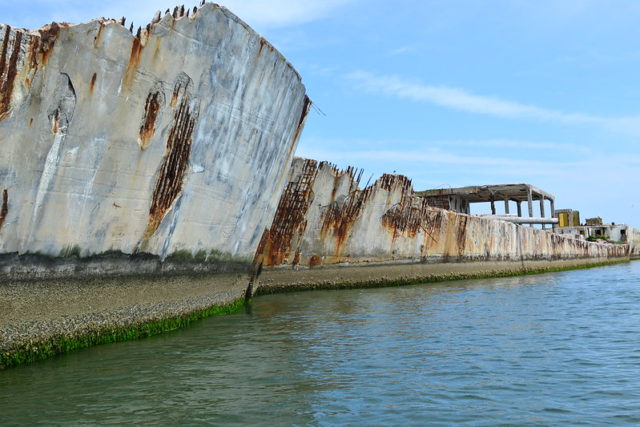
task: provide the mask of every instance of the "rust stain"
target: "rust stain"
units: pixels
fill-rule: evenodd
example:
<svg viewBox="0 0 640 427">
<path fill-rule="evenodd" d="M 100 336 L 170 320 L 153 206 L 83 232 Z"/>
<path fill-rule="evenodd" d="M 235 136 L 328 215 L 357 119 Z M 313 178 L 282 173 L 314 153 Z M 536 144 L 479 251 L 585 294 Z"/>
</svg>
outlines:
<svg viewBox="0 0 640 427">
<path fill-rule="evenodd" d="M 39 52 L 41 57 L 41 61 L 44 65 L 48 61 L 48 57 L 52 51 L 61 29 L 69 26 L 69 24 L 63 23 L 61 24 L 54 22 L 49 24 L 38 30 L 37 30 L 40 36 L 40 41 L 38 44 Z"/>
<path fill-rule="evenodd" d="M 303 165 L 301 174 L 295 181 L 288 183 L 281 197 L 270 229 L 265 232 L 256 253 L 256 259 L 261 256 L 264 264 L 268 266 L 281 264 L 289 257 L 293 238 L 306 230 L 306 215 L 313 199 L 313 192 L 312 188 L 318 171 L 318 161 L 306 159 Z"/>
<path fill-rule="evenodd" d="M 164 102 L 163 95 L 161 91 L 150 92 L 146 100 L 145 107 L 145 111 L 142 124 L 139 132 L 140 136 L 140 146 L 143 151 L 149 144 L 151 139 L 155 132 L 156 121 L 161 107 Z"/>
<path fill-rule="evenodd" d="M 4 120 L 9 115 L 12 95 L 16 76 L 22 36 L 22 32 L 18 31 L 15 34 L 12 45 L 12 49 L 9 57 L 7 58 L 9 50 L 11 27 L 6 26 L 5 35 L 3 42 L 2 50 L 0 54 L 0 120 Z"/>
<path fill-rule="evenodd" d="M 0 228 L 2 227 L 4 223 L 8 213 L 8 189 L 4 189 L 3 191 L 2 198 L 2 206 L 0 209 Z"/>
<path fill-rule="evenodd" d="M 363 189 L 358 189 L 362 174 L 362 169 L 359 173 L 355 169 L 350 167 L 345 172 L 351 176 L 352 183 L 348 195 L 341 201 L 333 201 L 325 211 L 323 217 L 321 229 L 321 235 L 323 239 L 327 234 L 331 234 L 336 240 L 336 246 L 334 257 L 340 258 L 345 243 L 350 236 L 352 227 L 361 216 L 364 207 L 378 189 L 382 189 L 390 191 L 400 186 L 403 196 L 403 201 L 400 205 L 404 206 L 404 201 L 412 191 L 411 186 L 411 182 L 405 176 L 385 174 L 373 184 Z M 383 217 L 383 224 L 389 223 L 392 219 L 394 213 L 390 213 L 385 220 Z M 335 198 L 336 188 L 332 190 L 332 198 Z M 339 182 L 334 181 L 334 186 Z"/>
<path fill-rule="evenodd" d="M 295 148 L 300 137 L 310 109 L 312 104 L 312 102 L 309 97 L 305 95 L 303 107 L 298 122 L 288 154 L 287 158 L 290 158 L 292 153 Z"/>
<path fill-rule="evenodd" d="M 260 56 L 266 46 L 271 52 L 273 49 L 273 48 L 264 38 L 260 37 L 259 44 L 259 48 L 256 56 Z"/>
<path fill-rule="evenodd" d="M 132 42 L 129 61 L 125 73 L 123 83 L 124 87 L 130 87 L 134 80 L 139 66 L 142 52 L 144 48 L 141 39 L 141 31 L 139 27 L 137 34 L 132 40 Z"/>
<path fill-rule="evenodd" d="M 466 239 L 468 216 L 464 215 L 458 215 L 459 221 L 457 225 L 457 231 L 456 240 L 458 251 L 458 256 L 462 256 L 464 253 L 466 245 Z"/>
<path fill-rule="evenodd" d="M 191 111 L 190 98 L 185 92 L 174 117 L 174 122 L 167 141 L 166 153 L 161 167 L 152 198 L 152 202 L 149 212 L 149 219 L 144 238 L 148 239 L 158 228 L 162 220 L 182 191 L 185 174 L 187 170 L 191 150 L 192 136 L 195 125 L 197 112 Z"/>
<path fill-rule="evenodd" d="M 34 119 L 32 117 L 29 121 L 29 127 L 32 127 Z"/>
<path fill-rule="evenodd" d="M 318 255 L 314 255 L 310 257 L 309 264 L 310 267 L 314 267 L 320 265 L 321 263 L 321 259 Z"/>
<path fill-rule="evenodd" d="M 93 95 L 94 90 L 97 77 L 97 73 L 93 73 L 91 80 L 90 87 L 90 94 Z"/>
<path fill-rule="evenodd" d="M 420 205 L 414 206 L 409 198 L 408 202 L 401 203 L 388 210 L 383 216 L 381 220 L 383 226 L 392 232 L 394 239 L 401 235 L 411 238 L 415 238 L 419 231 L 424 231 L 427 223 L 430 223 L 431 219 L 429 205 L 423 200 L 416 199 Z"/>
<path fill-rule="evenodd" d="M 104 22 L 101 21 L 99 26 L 95 37 L 94 38 L 94 48 L 98 48 L 97 47 L 101 39 L 102 32 L 104 27 Z"/>
<path fill-rule="evenodd" d="M 31 69 L 35 70 L 38 66 L 38 57 L 40 50 L 40 37 L 32 37 L 29 42 L 28 50 L 29 64 Z"/>
<path fill-rule="evenodd" d="M 59 128 L 59 118 L 60 110 L 58 109 L 57 108 L 54 112 L 52 118 L 51 116 L 52 122 L 52 133 L 55 134 L 58 132 Z"/>
</svg>

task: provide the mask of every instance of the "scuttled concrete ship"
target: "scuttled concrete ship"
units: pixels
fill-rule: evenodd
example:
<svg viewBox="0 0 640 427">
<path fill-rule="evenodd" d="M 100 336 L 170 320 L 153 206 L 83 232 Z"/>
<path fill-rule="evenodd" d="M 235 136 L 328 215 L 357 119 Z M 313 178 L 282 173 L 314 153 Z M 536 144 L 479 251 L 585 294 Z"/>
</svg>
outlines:
<svg viewBox="0 0 640 427">
<path fill-rule="evenodd" d="M 69 254 L 86 257 L 107 252 L 146 253 L 163 259 L 171 254 L 185 252 L 239 261 L 251 260 L 263 229 L 271 220 L 310 105 L 299 75 L 278 51 L 228 10 L 213 4 L 206 4 L 186 13 L 183 7 L 156 19 L 136 32 L 126 28 L 124 20 L 101 19 L 78 25 L 52 24 L 33 32 L 0 25 L 0 191 L 3 195 L 0 248 L 2 254 L 37 254 L 53 257 Z"/>
<path fill-rule="evenodd" d="M 181 326 L 212 313 L 212 307 L 242 301 L 256 289 L 266 292 L 282 289 L 379 285 L 517 274 L 627 261 L 632 251 L 640 252 L 640 234 L 628 234 L 629 244 L 593 243 L 504 220 L 478 217 L 435 206 L 431 198 L 415 192 L 408 177 L 387 174 L 362 189 L 356 168 L 341 170 L 326 162 L 292 158 L 311 104 L 299 75 L 276 49 L 225 8 L 208 3 L 192 10 L 177 8 L 136 31 L 122 20 L 101 19 L 78 25 L 53 23 L 33 32 L 0 24 L 0 297 L 21 292 L 20 304 L 0 299 L 0 367 L 23 363 L 84 346 L 143 336 Z M 65 278 L 61 286 L 49 286 L 47 281 L 25 286 L 24 280 Z M 51 310 L 50 288 L 56 288 L 57 311 Z M 101 279 L 86 287 L 85 277 Z"/>
</svg>

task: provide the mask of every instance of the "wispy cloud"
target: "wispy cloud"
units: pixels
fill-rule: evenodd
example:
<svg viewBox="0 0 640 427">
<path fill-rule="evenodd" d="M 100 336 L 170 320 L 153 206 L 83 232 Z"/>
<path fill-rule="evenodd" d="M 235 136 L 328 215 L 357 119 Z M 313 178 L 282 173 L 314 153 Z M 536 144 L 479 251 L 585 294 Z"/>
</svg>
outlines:
<svg viewBox="0 0 640 427">
<path fill-rule="evenodd" d="M 390 56 L 397 56 L 412 53 L 416 50 L 416 46 L 410 45 L 404 45 L 406 46 L 402 46 L 395 49 L 390 52 L 389 53 Z"/>
<path fill-rule="evenodd" d="M 460 88 L 444 86 L 426 85 L 416 81 L 412 81 L 395 76 L 378 76 L 368 72 L 358 71 L 347 75 L 347 78 L 357 83 L 360 88 L 367 91 L 419 102 L 423 102 L 470 113 L 480 114 L 509 119 L 530 119 L 540 121 L 579 125 L 593 125 L 615 131 L 640 135 L 640 116 L 626 117 L 607 117 L 578 113 L 570 113 L 506 100 L 493 96 L 476 95 Z"/>
<path fill-rule="evenodd" d="M 324 18 L 337 9 L 355 1 L 353 0 L 322 0 L 310 1 L 288 0 L 221 0 L 217 2 L 226 7 L 246 21 L 251 25 L 262 28 L 279 28 L 302 24 Z"/>
<path fill-rule="evenodd" d="M 27 6 L 22 6 L 14 1 L 0 0 L 0 13 L 6 6 L 8 15 L 3 19 L 9 19 L 12 25 L 36 28 L 53 20 L 77 23 L 100 17 L 118 18 L 125 14 L 129 22 L 144 26 L 151 20 L 157 10 L 172 9 L 183 4 L 188 8 L 201 4 L 199 0 L 184 1 L 174 0 L 159 0 L 139 2 L 132 2 L 128 0 L 114 0 L 107 2 L 102 2 L 87 0 L 30 0 Z M 259 30 L 288 27 L 306 23 L 327 17 L 336 10 L 358 0 L 313 0 L 309 1 L 289 0 L 218 0 L 214 2 L 226 7 L 250 25 Z"/>
</svg>

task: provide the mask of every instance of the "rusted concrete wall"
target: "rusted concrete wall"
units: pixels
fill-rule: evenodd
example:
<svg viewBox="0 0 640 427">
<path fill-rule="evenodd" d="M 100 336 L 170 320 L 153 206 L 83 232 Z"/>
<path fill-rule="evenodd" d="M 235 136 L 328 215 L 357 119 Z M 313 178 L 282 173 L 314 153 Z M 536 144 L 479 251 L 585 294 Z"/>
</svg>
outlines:
<svg viewBox="0 0 640 427">
<path fill-rule="evenodd" d="M 0 24 L 0 253 L 35 253 L 56 256 L 70 252 L 84 256 L 111 251 L 151 253 L 162 258 L 175 252 L 204 253 L 228 259 L 250 259 L 274 213 L 303 123 L 310 105 L 298 74 L 280 53 L 228 10 L 208 3 L 196 11 L 177 10 L 156 20 L 145 28 L 131 31 L 118 21 L 102 19 L 79 25 L 54 24 L 32 32 Z"/>
<path fill-rule="evenodd" d="M 627 240 L 630 246 L 630 252 L 632 257 L 636 258 L 640 258 L 640 231 L 632 227 L 628 226 L 627 229 Z"/>
<path fill-rule="evenodd" d="M 414 195 L 411 181 L 401 175 L 384 175 L 374 183 L 363 189 L 359 188 L 360 174 L 353 169 L 338 170 L 328 163 L 296 158 L 274 220 L 269 230 L 265 231 L 256 260 L 266 266 L 290 265 L 311 266 L 345 263 L 355 264 L 373 262 L 442 262 L 550 260 L 586 258 L 611 258 L 628 256 L 628 246 L 592 243 L 554 234 L 550 232 L 496 220 L 456 213 L 427 205 L 425 199 Z"/>
</svg>

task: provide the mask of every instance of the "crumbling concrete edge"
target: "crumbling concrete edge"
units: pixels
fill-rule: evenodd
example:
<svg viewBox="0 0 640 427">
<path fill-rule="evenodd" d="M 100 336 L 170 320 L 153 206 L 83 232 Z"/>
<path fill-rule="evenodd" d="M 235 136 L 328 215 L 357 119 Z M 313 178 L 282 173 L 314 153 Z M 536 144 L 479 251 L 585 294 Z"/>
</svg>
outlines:
<svg viewBox="0 0 640 427">
<path fill-rule="evenodd" d="M 453 263 L 436 263 L 390 264 L 385 265 L 325 267 L 301 270 L 284 270 L 280 269 L 264 271 L 260 277 L 254 295 L 260 295 L 310 290 L 388 287 L 442 282 L 460 280 L 469 280 L 519 276 L 586 269 L 631 262 L 629 257 L 620 258 L 583 258 L 567 260 L 546 260 L 517 262 L 511 261 Z"/>
</svg>

